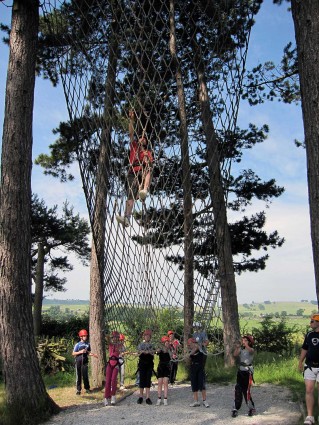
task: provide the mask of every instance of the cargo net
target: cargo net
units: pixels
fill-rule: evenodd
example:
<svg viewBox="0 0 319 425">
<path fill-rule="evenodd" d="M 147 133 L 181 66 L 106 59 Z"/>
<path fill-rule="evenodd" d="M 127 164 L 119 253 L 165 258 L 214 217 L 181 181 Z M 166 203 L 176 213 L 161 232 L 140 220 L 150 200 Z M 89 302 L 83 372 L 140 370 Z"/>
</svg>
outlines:
<svg viewBox="0 0 319 425">
<path fill-rule="evenodd" d="M 198 322 L 202 331 L 207 333 L 210 341 L 209 352 L 214 353 L 223 351 L 221 305 L 214 223 L 219 211 L 212 201 L 208 163 L 212 161 L 218 170 L 226 204 L 237 115 L 249 35 L 256 2 L 248 0 L 178 0 L 119 0 L 55 1 L 43 2 L 43 32 L 50 39 L 63 85 L 70 117 L 69 127 L 77 152 L 105 296 L 106 326 L 109 331 L 117 330 L 125 335 L 131 348 L 137 345 L 145 328 L 152 329 L 155 342 L 172 329 L 181 340 L 192 334 L 194 322 Z M 137 167 L 141 168 L 140 175 L 151 173 L 150 185 L 145 199 L 135 193 L 132 214 L 126 221 L 129 178 L 134 177 Z M 133 139 L 142 144 L 150 153 L 132 164 L 130 145 Z M 214 157 L 209 152 L 209 142 L 213 147 Z M 190 332 L 184 333 L 186 321 Z M 145 135 L 146 142 L 139 141 Z"/>
</svg>

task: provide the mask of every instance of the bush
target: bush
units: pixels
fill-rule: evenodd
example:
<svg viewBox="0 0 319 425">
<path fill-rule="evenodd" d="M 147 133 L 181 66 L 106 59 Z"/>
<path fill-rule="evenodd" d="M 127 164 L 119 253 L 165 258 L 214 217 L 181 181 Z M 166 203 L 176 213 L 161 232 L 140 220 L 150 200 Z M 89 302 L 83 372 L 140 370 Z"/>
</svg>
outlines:
<svg viewBox="0 0 319 425">
<path fill-rule="evenodd" d="M 255 347 L 257 351 L 262 352 L 268 352 L 282 354 L 286 354 L 291 355 L 295 346 L 293 337 L 297 330 L 296 326 L 292 327 L 287 326 L 285 318 L 281 318 L 279 322 L 274 321 L 271 317 L 267 316 L 262 320 L 260 328 L 252 328 L 252 332 L 254 336 L 255 340 Z"/>
<path fill-rule="evenodd" d="M 78 316 L 73 316 L 66 320 L 59 320 L 53 319 L 48 316 L 44 314 L 42 317 L 41 335 L 51 338 L 52 337 L 69 338 L 73 340 L 78 337 L 79 330 L 84 329 L 89 329 L 89 317 L 88 313 Z"/>
</svg>

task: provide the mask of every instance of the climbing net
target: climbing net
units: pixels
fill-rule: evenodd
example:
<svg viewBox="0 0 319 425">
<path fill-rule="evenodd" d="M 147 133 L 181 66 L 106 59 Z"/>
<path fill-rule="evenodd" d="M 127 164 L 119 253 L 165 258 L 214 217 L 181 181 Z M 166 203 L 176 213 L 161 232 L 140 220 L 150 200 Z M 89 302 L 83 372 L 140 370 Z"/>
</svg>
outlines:
<svg viewBox="0 0 319 425">
<path fill-rule="evenodd" d="M 140 340 L 143 329 L 151 328 L 158 338 L 172 328 L 180 338 L 185 337 L 185 325 L 190 333 L 193 321 L 200 322 L 212 341 L 212 351 L 221 350 L 222 330 L 221 305 L 215 232 L 215 222 L 219 211 L 213 204 L 209 163 L 213 161 L 218 169 L 226 203 L 237 114 L 248 42 L 256 6 L 253 0 L 84 0 L 70 1 L 48 0 L 43 3 L 43 32 L 51 44 L 52 57 L 58 58 L 53 68 L 62 81 L 70 117 L 69 128 L 77 153 L 103 285 L 108 330 L 120 330 L 134 346 Z M 149 196 L 143 201 L 136 199 L 129 228 L 119 224 L 115 218 L 124 214 L 127 197 L 126 183 L 129 169 L 130 119 L 137 139 L 145 134 L 154 159 Z M 216 157 L 209 155 L 211 143 Z"/>
</svg>

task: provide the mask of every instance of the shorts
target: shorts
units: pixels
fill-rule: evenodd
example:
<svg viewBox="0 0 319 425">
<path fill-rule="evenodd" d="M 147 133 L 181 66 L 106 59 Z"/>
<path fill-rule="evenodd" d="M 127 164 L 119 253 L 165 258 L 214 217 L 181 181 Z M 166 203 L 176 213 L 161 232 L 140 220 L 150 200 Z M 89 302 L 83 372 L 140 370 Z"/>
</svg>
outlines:
<svg viewBox="0 0 319 425">
<path fill-rule="evenodd" d="M 305 380 L 307 380 L 319 382 L 319 368 L 317 367 L 305 367 L 303 375 Z"/>
<path fill-rule="evenodd" d="M 146 368 L 144 367 L 139 369 L 139 378 L 140 376 L 139 388 L 151 388 L 151 381 L 153 370 L 153 365 L 150 365 L 152 366 Z"/>
<path fill-rule="evenodd" d="M 159 363 L 157 370 L 157 377 L 160 378 L 169 378 L 170 374 L 170 365 L 166 363 Z"/>
</svg>

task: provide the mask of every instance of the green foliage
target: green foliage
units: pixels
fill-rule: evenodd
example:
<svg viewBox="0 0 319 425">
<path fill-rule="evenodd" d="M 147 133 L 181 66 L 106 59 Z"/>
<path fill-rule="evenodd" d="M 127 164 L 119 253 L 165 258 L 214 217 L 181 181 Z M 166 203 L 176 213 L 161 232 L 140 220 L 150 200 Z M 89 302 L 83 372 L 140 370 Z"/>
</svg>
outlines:
<svg viewBox="0 0 319 425">
<path fill-rule="evenodd" d="M 258 352 L 270 352 L 279 354 L 292 353 L 294 346 L 292 337 L 296 332 L 296 327 L 287 327 L 286 321 L 284 317 L 281 318 L 279 322 L 274 321 L 271 317 L 267 316 L 262 319 L 260 328 L 253 328 L 252 330 L 255 340 L 255 347 Z"/>
<path fill-rule="evenodd" d="M 78 333 L 80 329 L 89 329 L 89 315 L 90 314 L 86 313 L 78 317 L 76 316 L 71 316 L 67 321 L 63 320 L 53 319 L 48 316 L 44 313 L 42 320 L 41 335 L 52 337 L 62 337 L 69 338 L 73 341 L 74 339 L 78 337 Z"/>
<path fill-rule="evenodd" d="M 54 338 L 48 339 L 38 339 L 37 348 L 37 353 L 41 369 L 44 374 L 55 373 L 59 371 L 65 371 L 65 367 L 66 357 L 61 355 L 68 351 L 68 345 L 65 339 L 60 339 L 55 340 Z"/>
</svg>

